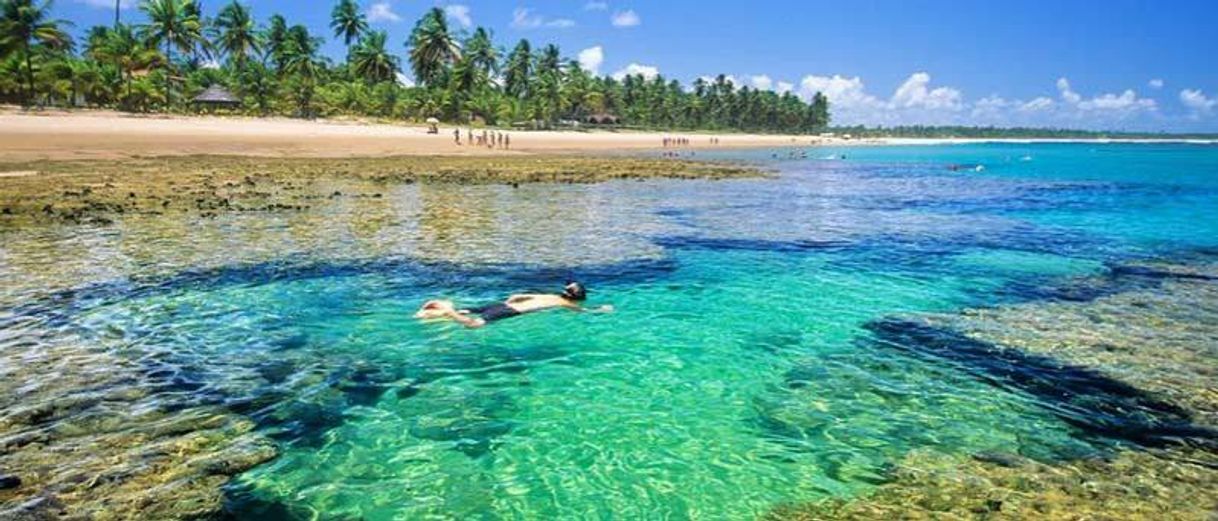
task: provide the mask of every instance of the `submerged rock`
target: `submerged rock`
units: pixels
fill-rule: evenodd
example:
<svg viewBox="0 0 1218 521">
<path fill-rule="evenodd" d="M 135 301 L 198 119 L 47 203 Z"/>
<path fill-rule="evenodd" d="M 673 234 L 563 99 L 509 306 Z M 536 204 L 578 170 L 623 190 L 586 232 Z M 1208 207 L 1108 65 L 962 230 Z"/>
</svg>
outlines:
<svg viewBox="0 0 1218 521">
<path fill-rule="evenodd" d="M 1050 300 L 951 314 L 886 319 L 869 325 L 880 345 L 952 359 L 986 380 L 1032 392 L 1078 426 L 1101 430 L 1103 434 L 1163 446 L 1158 449 L 1123 449 L 1102 458 L 1065 459 L 1046 464 L 1005 453 L 985 452 L 964 456 L 917 449 L 900 460 L 886 482 L 863 497 L 777 507 L 765 517 L 773 520 L 974 518 L 1021 519 L 1218 519 L 1218 396 L 1213 385 L 1218 379 L 1218 265 L 1209 261 L 1191 264 L 1149 263 L 1113 268 L 1104 278 L 1071 282 L 1072 294 L 1087 293 L 1091 298 Z"/>
<path fill-rule="evenodd" d="M 890 482 L 879 487 L 871 494 L 857 499 L 836 499 L 810 504 L 779 506 L 763 519 L 791 521 L 834 519 L 850 520 L 905 519 L 1187 519 L 1206 520 L 1218 515 L 1218 469 L 1212 455 L 1182 450 L 1151 453 L 1125 450 L 1110 460 L 1088 459 L 1051 465 L 1030 462 L 1017 466 L 923 450 L 911 452 L 895 467 Z M 1209 458 L 1209 464 L 1197 462 L 1195 458 Z"/>
<path fill-rule="evenodd" d="M 220 513 L 223 502 L 222 488 L 231 476 L 277 456 L 274 444 L 251 431 L 253 423 L 220 407 L 199 405 L 187 394 L 155 392 L 154 378 L 139 378 L 142 366 L 106 351 L 91 350 L 69 340 L 41 343 L 36 355 L 12 348 L 0 354 L 0 365 L 14 366 L 12 357 L 20 358 L 22 370 L 7 373 L 0 380 L 0 396 L 8 413 L 0 423 L 0 470 L 0 519 L 200 519 Z"/>
<path fill-rule="evenodd" d="M 1218 396 L 1213 383 L 1218 380 L 1218 263 L 1170 264 L 1159 262 L 1113 268 L 1109 277 L 1155 279 L 1154 285 L 1106 295 L 1087 302 L 1046 301 L 989 309 L 979 309 L 953 315 L 933 315 L 924 319 L 928 325 L 958 332 L 968 338 L 1081 367 L 1136 388 L 1187 411 L 1198 425 L 1218 429 Z"/>
</svg>

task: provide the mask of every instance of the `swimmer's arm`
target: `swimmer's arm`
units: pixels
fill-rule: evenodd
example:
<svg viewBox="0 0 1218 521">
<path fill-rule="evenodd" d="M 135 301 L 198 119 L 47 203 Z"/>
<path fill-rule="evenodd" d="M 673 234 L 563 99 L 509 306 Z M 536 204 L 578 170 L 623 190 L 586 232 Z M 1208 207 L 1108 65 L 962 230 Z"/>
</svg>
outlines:
<svg viewBox="0 0 1218 521">
<path fill-rule="evenodd" d="M 486 325 L 486 323 L 483 319 L 469 316 L 462 312 L 454 310 L 448 310 L 445 314 L 446 317 L 454 321 L 459 323 L 468 328 L 480 328 Z"/>
<path fill-rule="evenodd" d="M 586 308 L 578 304 L 572 303 L 565 303 L 562 307 L 577 312 L 585 313 L 604 314 L 611 313 L 616 309 L 611 305 L 603 305 L 597 308 Z"/>
</svg>

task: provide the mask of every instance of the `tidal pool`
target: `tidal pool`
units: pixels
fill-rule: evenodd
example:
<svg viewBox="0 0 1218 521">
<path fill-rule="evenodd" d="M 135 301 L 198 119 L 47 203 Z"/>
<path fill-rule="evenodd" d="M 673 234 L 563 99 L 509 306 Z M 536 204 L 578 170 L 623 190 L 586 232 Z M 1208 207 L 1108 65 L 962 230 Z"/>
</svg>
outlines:
<svg viewBox="0 0 1218 521">
<path fill-rule="evenodd" d="M 130 218 L 111 225 L 6 229 L 0 259 L 5 335 L 0 338 L 4 374 L 19 375 L 29 353 L 68 338 L 83 346 L 78 364 L 118 368 L 149 396 L 142 407 L 209 408 L 252 422 L 251 433 L 278 446 L 278 457 L 244 471 L 223 486 L 226 514 L 234 517 L 350 519 L 479 518 L 748 518 L 785 504 L 862 494 L 884 481 L 886 469 L 911 451 L 931 449 L 950 454 L 1013 453 L 1048 462 L 1102 455 L 1133 441 L 1070 422 L 1046 394 L 996 384 L 952 360 L 923 357 L 888 345 L 895 337 L 874 326 L 888 316 L 1054 298 L 1043 289 L 1129 260 L 1213 254 L 1218 236 L 1218 148 L 1200 145 L 994 145 L 812 149 L 804 160 L 775 160 L 772 151 L 722 153 L 722 157 L 760 162 L 780 172 L 776 180 L 612 182 L 594 185 L 400 186 L 378 200 L 334 201 L 301 214 L 223 215 L 214 219 Z M 568 277 L 586 281 L 593 304 L 613 303 L 613 315 L 549 313 L 513 319 L 476 332 L 409 319 L 420 302 L 438 295 L 472 303 L 500 298 L 511 291 L 556 289 Z M 984 171 L 951 171 L 949 164 L 984 164 Z M 50 428 L 36 422 L 13 430 Z"/>
</svg>

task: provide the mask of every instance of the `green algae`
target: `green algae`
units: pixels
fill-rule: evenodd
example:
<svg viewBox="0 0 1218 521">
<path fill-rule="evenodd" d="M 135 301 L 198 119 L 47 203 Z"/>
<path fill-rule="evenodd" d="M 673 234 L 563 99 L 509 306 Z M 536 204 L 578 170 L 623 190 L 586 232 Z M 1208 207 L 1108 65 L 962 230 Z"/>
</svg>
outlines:
<svg viewBox="0 0 1218 521">
<path fill-rule="evenodd" d="M 614 180 L 678 179 L 723 179 L 757 177 L 764 174 L 756 168 L 736 163 L 621 157 L 536 156 L 484 157 L 409 156 L 366 158 L 270 158 L 235 156 L 178 156 L 116 160 L 76 160 L 27 163 L 0 163 L 0 171 L 23 172 L 0 183 L 0 224 L 39 221 L 105 224 L 124 214 L 153 215 L 184 213 L 211 216 L 229 212 L 292 212 L 305 210 L 329 199 L 381 198 L 395 185 L 420 183 L 477 185 L 481 184 L 592 183 Z"/>
<path fill-rule="evenodd" d="M 912 451 L 893 468 L 889 482 L 867 498 L 852 500 L 834 499 L 812 504 L 780 506 L 764 517 L 768 520 L 893 520 L 950 519 L 1119 520 L 1159 519 L 1210 520 L 1218 511 L 1218 463 L 1211 454 L 1175 450 L 1158 453 L 1124 451 L 1111 458 L 1078 460 L 1068 463 L 1046 464 L 1011 456 L 999 459 L 948 455 L 928 450 Z M 1200 463 L 1194 458 L 1207 458 Z"/>
</svg>

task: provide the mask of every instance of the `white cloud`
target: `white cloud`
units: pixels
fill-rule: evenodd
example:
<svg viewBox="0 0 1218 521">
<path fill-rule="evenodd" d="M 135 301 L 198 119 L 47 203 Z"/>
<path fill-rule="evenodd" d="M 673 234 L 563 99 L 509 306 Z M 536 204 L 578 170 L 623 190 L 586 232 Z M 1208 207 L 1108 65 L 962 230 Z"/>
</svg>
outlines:
<svg viewBox="0 0 1218 521">
<path fill-rule="evenodd" d="M 932 87 L 930 74 L 923 72 L 917 72 L 909 76 L 894 92 L 890 98 L 884 99 L 869 93 L 860 77 L 806 75 L 799 84 L 798 95 L 809 101 L 818 91 L 829 99 L 835 123 L 844 124 L 894 125 L 911 124 L 954 124 L 966 119 L 968 106 L 959 90 L 951 87 Z M 1001 107 L 1008 107 L 1012 103 L 992 96 L 981 108 L 977 115 L 993 119 L 993 113 Z"/>
<path fill-rule="evenodd" d="M 1078 107 L 1083 110 L 1116 111 L 1145 110 L 1153 110 L 1158 106 L 1154 100 L 1146 98 L 1139 98 L 1133 90 L 1126 90 L 1119 95 L 1109 93 L 1100 95 L 1088 100 L 1083 101 L 1078 104 Z"/>
<path fill-rule="evenodd" d="M 1012 106 L 1012 102 L 1008 101 L 1001 97 L 996 95 L 991 95 L 974 102 L 971 113 L 971 117 L 979 121 L 989 121 L 1002 118 L 1006 111 Z"/>
<path fill-rule="evenodd" d="M 631 27 L 635 27 L 641 24 L 641 18 L 631 9 L 626 9 L 628 10 L 615 12 L 611 18 L 611 22 L 614 27 L 624 28 Z"/>
<path fill-rule="evenodd" d="M 1207 115 L 1211 114 L 1218 105 L 1218 98 L 1208 98 L 1203 92 L 1198 89 L 1185 89 L 1179 92 L 1179 98 L 1182 104 L 1190 109 L 1190 118 L 1195 120 Z"/>
<path fill-rule="evenodd" d="M 1148 81 L 1148 86 L 1153 89 L 1161 89 L 1165 84 L 1164 80 L 1157 78 Z"/>
<path fill-rule="evenodd" d="M 367 11 L 367 17 L 370 22 L 398 22 L 402 20 L 401 16 L 394 12 L 389 2 L 379 2 L 370 5 Z"/>
<path fill-rule="evenodd" d="M 1064 77 L 1057 79 L 1056 86 L 1062 99 L 1069 104 L 1077 104 L 1081 101 L 1081 96 L 1072 90 L 1070 83 L 1067 78 Z"/>
<path fill-rule="evenodd" d="M 591 11 L 604 11 L 608 9 L 608 4 L 603 1 L 588 1 L 584 6 L 584 10 Z"/>
<path fill-rule="evenodd" d="M 776 92 L 783 94 L 790 92 L 794 89 L 794 85 L 792 83 L 783 81 L 778 81 L 776 85 Z"/>
<path fill-rule="evenodd" d="M 447 16 L 459 23 L 462 27 L 467 28 L 471 27 L 473 23 L 470 13 L 470 9 L 467 5 L 454 4 L 444 6 L 444 11 Z"/>
<path fill-rule="evenodd" d="M 1051 110 L 1055 105 L 1054 100 L 1050 98 L 1041 96 L 1024 103 L 1018 104 L 1017 109 L 1024 112 L 1037 112 Z"/>
<path fill-rule="evenodd" d="M 659 75 L 659 71 L 658 67 L 633 63 L 630 64 L 614 73 L 612 77 L 620 81 L 627 76 L 641 75 L 646 79 L 650 80 Z"/>
<path fill-rule="evenodd" d="M 970 100 L 961 89 L 948 85 L 936 85 L 928 72 L 915 72 L 897 85 L 889 96 L 871 94 L 861 77 L 840 75 L 807 75 L 794 86 L 760 75 L 746 78 L 751 86 L 762 88 L 768 85 L 778 93 L 791 89 L 804 99 L 809 101 L 818 91 L 830 99 L 833 122 L 840 125 L 980 125 L 1076 128 L 1100 130 L 1125 129 L 1160 129 L 1172 121 L 1160 109 L 1160 102 L 1150 97 L 1142 97 L 1133 89 L 1088 94 L 1077 91 L 1068 78 L 1063 77 L 1048 85 L 1043 94 L 1019 99 L 994 94 Z M 1189 111 L 1187 121 L 1201 121 L 1203 115 L 1218 115 L 1218 95 L 1208 96 L 1198 90 L 1180 91 L 1180 101 Z M 1185 124 L 1186 118 L 1182 115 L 1175 120 Z M 713 82 L 713 78 L 703 77 L 706 82 Z"/>
<path fill-rule="evenodd" d="M 577 56 L 577 60 L 583 69 L 594 75 L 599 75 L 599 70 L 604 60 L 603 46 L 598 45 L 580 51 Z"/>
<path fill-rule="evenodd" d="M 1068 79 L 1063 77 L 1058 80 L 1056 84 L 1061 98 L 1065 106 L 1059 109 L 1061 115 L 1077 120 L 1108 121 L 1125 119 L 1140 112 L 1152 112 L 1157 110 L 1157 103 L 1152 99 L 1139 97 L 1134 90 L 1128 89 L 1119 94 L 1107 93 L 1098 95 L 1089 99 L 1085 99 L 1078 93 L 1074 91 Z"/>
<path fill-rule="evenodd" d="M 885 104 L 877 98 L 865 92 L 865 87 L 860 77 L 847 78 L 839 75 L 830 77 L 809 75 L 801 79 L 799 94 L 809 100 L 815 93 L 819 92 L 825 95 L 833 106 L 846 110 L 865 109 L 871 110 L 880 108 Z"/>
<path fill-rule="evenodd" d="M 932 110 L 944 110 L 957 111 L 963 108 L 960 91 L 948 87 L 928 88 L 931 78 L 929 74 L 924 72 L 918 72 L 913 74 L 897 89 L 890 103 L 895 106 L 909 108 L 922 108 Z"/>
<path fill-rule="evenodd" d="M 510 24 L 512 28 L 521 29 L 550 28 L 569 28 L 574 26 L 575 22 L 569 19 L 550 19 L 538 14 L 535 14 L 532 9 L 526 8 L 518 8 L 513 11 L 513 18 Z"/>
<path fill-rule="evenodd" d="M 77 3 L 85 4 L 94 7 L 113 10 L 115 3 L 111 0 L 76 0 Z M 120 9 L 129 9 L 136 6 L 136 0 L 120 0 L 119 5 Z"/>
<path fill-rule="evenodd" d="M 771 90 L 774 84 L 773 80 L 767 75 L 761 75 L 750 76 L 750 81 L 754 88 L 761 90 Z"/>
<path fill-rule="evenodd" d="M 415 82 L 412 78 L 401 72 L 395 73 L 396 77 L 397 83 L 403 87 L 409 88 L 415 86 Z"/>
</svg>

